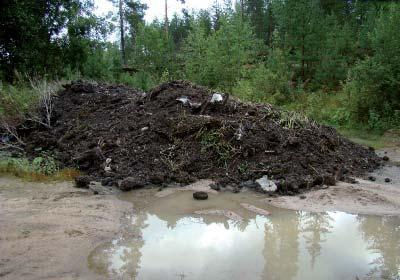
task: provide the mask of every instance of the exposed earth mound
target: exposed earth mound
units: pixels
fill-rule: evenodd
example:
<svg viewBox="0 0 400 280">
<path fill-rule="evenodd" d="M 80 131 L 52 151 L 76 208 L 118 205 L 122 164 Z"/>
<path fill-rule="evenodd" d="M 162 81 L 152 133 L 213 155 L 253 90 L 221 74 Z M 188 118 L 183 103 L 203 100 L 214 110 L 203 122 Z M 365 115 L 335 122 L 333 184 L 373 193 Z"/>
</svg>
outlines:
<svg viewBox="0 0 400 280">
<path fill-rule="evenodd" d="M 25 131 L 23 136 L 27 146 L 27 153 L 34 154 L 40 148 L 51 151 L 57 160 L 67 166 L 75 166 L 94 178 L 101 180 L 106 185 L 117 185 L 126 190 L 137 188 L 152 184 L 159 185 L 170 182 L 188 183 L 198 179 L 213 179 L 220 183 L 217 188 L 229 185 L 234 189 L 244 186 L 262 189 L 268 188 L 277 189 L 279 193 L 296 193 L 318 186 L 335 184 L 335 180 L 350 180 L 350 176 L 358 176 L 379 166 L 380 160 L 371 149 L 364 148 L 342 137 L 332 128 L 316 124 L 297 114 L 279 110 L 269 105 L 244 104 L 231 98 L 226 94 L 217 93 L 184 81 L 175 81 L 158 86 L 147 94 L 122 86 L 97 85 L 79 82 L 66 85 L 64 90 L 55 97 L 52 129 L 39 128 L 32 131 Z M 262 181 L 270 185 L 262 187 Z"/>
</svg>

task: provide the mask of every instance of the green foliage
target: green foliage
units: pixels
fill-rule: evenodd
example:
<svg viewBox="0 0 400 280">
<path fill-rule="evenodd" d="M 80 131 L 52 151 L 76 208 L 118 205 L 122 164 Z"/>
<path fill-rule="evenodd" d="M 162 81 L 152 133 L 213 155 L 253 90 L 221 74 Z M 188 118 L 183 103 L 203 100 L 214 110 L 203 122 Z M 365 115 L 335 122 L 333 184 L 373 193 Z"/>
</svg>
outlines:
<svg viewBox="0 0 400 280">
<path fill-rule="evenodd" d="M 373 52 L 373 55 L 359 61 L 349 73 L 349 77 L 345 89 L 350 98 L 350 108 L 352 109 L 353 117 L 357 121 L 369 124 L 370 128 L 377 129 L 384 129 L 383 123 L 391 123 L 391 125 L 400 126 L 400 123 L 398 118 L 400 107 L 400 37 L 396 30 L 400 24 L 400 6 L 394 4 L 389 6 L 388 10 L 382 10 L 375 28 L 369 35 Z"/>
<path fill-rule="evenodd" d="M 308 122 L 309 124 L 309 119 L 304 115 L 295 111 L 287 111 L 283 110 L 280 115 L 279 124 L 284 127 L 290 129 L 300 128 L 304 127 Z"/>
<path fill-rule="evenodd" d="M 149 72 L 142 71 L 133 74 L 125 73 L 121 74 L 118 78 L 118 82 L 125 84 L 129 86 L 147 91 L 154 87 L 158 84 L 158 77 L 156 77 L 152 76 Z"/>
<path fill-rule="evenodd" d="M 185 45 L 183 53 L 184 59 L 186 77 L 190 80 L 203 85 L 230 91 L 241 76 L 242 70 L 245 64 L 252 62 L 256 53 L 256 49 L 260 47 L 260 42 L 256 39 L 249 24 L 241 20 L 239 16 L 233 14 L 233 16 L 220 19 L 220 25 L 218 30 L 208 36 L 206 31 L 203 27 L 198 25 L 193 27 L 193 31 L 190 33 Z"/>
<path fill-rule="evenodd" d="M 0 116 L 10 118 L 16 118 L 23 114 L 27 113 L 32 109 L 33 105 L 38 103 L 38 95 L 34 94 L 32 89 L 25 85 L 19 85 L 15 86 L 9 85 L 3 85 L 0 89 Z"/>
<path fill-rule="evenodd" d="M 13 81 L 15 70 L 32 75 L 49 75 L 56 77 L 63 74 L 65 63 L 79 69 L 85 62 L 89 50 L 95 45 L 107 29 L 103 22 L 92 14 L 93 2 L 86 0 L 55 0 L 43 1 L 23 0 L 19 1 L 10 0 L 0 4 L 0 71 L 8 81 Z"/>
<path fill-rule="evenodd" d="M 56 162 L 52 157 L 44 154 L 31 160 L 24 158 L 3 157 L 0 161 L 0 173 L 5 173 L 12 174 L 19 177 L 26 177 L 31 176 L 31 177 L 43 175 L 46 176 L 50 176 L 56 174 L 59 170 L 58 164 Z"/>
<path fill-rule="evenodd" d="M 113 44 L 108 44 L 105 46 L 99 46 L 92 50 L 88 55 L 85 62 L 82 66 L 81 72 L 84 77 L 91 79 L 103 80 L 108 81 L 112 81 L 116 75 L 120 62 L 119 51 L 117 46 Z"/>
<path fill-rule="evenodd" d="M 132 50 L 130 55 L 128 57 L 128 63 L 141 71 L 145 71 L 159 77 L 167 70 L 170 73 L 174 73 L 178 70 L 178 65 L 176 62 L 176 54 L 174 51 L 174 44 L 172 38 L 166 35 L 162 24 L 158 22 L 154 22 L 149 25 L 140 25 L 138 31 L 134 47 L 131 46 Z"/>
<path fill-rule="evenodd" d="M 267 102 L 282 105 L 290 99 L 290 94 L 291 90 L 289 82 L 290 78 L 288 65 L 285 56 L 281 50 L 277 49 L 278 50 L 271 50 L 271 52 L 266 63 L 261 63 L 257 65 L 252 65 L 247 69 L 243 69 L 243 79 L 239 80 L 237 85 L 233 90 L 234 94 L 244 100 L 255 102 Z"/>
<path fill-rule="evenodd" d="M 50 120 L 52 108 L 51 105 L 51 98 L 60 88 L 60 83 L 56 81 L 50 82 L 46 80 L 30 79 L 29 82 L 19 77 L 19 82 L 15 86 L 11 85 L 5 85 L 0 88 L 0 120 L 3 121 L 9 122 L 9 125 L 13 126 L 18 124 L 20 120 L 28 119 L 32 121 L 36 121 L 45 125 L 50 125 Z"/>
<path fill-rule="evenodd" d="M 59 169 L 58 165 L 55 160 L 51 157 L 47 155 L 44 154 L 44 155 L 34 158 L 31 163 L 32 168 L 33 172 L 46 175 L 52 175 L 58 171 Z"/>
<path fill-rule="evenodd" d="M 200 136 L 200 140 L 202 147 L 202 152 L 210 152 L 216 155 L 216 159 L 220 165 L 226 165 L 229 160 L 233 156 L 234 148 L 228 141 L 224 139 L 224 135 L 220 131 L 216 130 L 210 131 L 203 131 Z"/>
</svg>

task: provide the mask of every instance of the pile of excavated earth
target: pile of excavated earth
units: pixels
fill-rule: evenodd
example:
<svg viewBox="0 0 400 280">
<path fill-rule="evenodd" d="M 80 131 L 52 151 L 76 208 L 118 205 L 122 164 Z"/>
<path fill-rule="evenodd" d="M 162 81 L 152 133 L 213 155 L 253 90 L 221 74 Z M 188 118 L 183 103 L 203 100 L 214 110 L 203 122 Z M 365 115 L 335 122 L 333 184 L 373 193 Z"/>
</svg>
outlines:
<svg viewBox="0 0 400 280">
<path fill-rule="evenodd" d="M 317 124 L 296 113 L 286 112 L 268 105 L 242 103 L 226 94 L 212 91 L 185 81 L 176 81 L 163 84 L 147 93 L 127 87 L 102 84 L 92 84 L 78 81 L 64 86 L 64 90 L 54 97 L 54 109 L 51 129 L 41 127 L 20 131 L 24 140 L 28 154 L 35 155 L 39 150 L 51 153 L 63 166 L 77 167 L 92 180 L 101 181 L 103 185 L 120 187 L 124 191 L 154 185 L 162 186 L 172 183 L 186 184 L 199 179 L 213 179 L 216 183 L 213 188 L 230 188 L 235 191 L 243 187 L 253 188 L 260 191 L 284 194 L 292 194 L 333 184 L 338 180 L 351 182 L 354 176 L 361 176 L 379 166 L 381 161 L 372 150 L 356 144 L 339 135 L 333 128 Z"/>
</svg>

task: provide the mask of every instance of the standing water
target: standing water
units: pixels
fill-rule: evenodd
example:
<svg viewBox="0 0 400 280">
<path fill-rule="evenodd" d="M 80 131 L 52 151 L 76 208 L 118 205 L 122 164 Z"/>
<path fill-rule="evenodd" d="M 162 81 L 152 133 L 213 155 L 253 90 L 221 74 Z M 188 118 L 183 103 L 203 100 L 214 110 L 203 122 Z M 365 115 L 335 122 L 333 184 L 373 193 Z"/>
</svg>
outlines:
<svg viewBox="0 0 400 280">
<path fill-rule="evenodd" d="M 292 279 L 400 279 L 400 217 L 361 216 L 335 212 L 315 214 L 305 212 L 284 210 L 267 206 L 264 196 L 248 192 L 237 194 L 225 193 L 211 194 L 207 201 L 194 201 L 191 192 L 180 192 L 161 198 L 156 198 L 153 191 L 143 190 L 122 195 L 122 199 L 132 201 L 137 211 L 135 215 L 127 218 L 126 227 L 115 239 L 96 248 L 88 258 L 90 269 L 110 279 Z M 248 209 L 246 203 L 268 211 L 271 215 L 262 215 Z"/>
</svg>

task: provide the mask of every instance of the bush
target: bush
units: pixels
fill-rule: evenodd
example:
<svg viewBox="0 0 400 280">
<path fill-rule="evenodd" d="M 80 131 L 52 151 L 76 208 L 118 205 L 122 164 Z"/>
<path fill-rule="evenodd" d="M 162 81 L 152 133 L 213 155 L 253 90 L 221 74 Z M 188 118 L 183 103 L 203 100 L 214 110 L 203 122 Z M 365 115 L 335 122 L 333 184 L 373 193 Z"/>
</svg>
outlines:
<svg viewBox="0 0 400 280">
<path fill-rule="evenodd" d="M 6 173 L 14 175 L 18 177 L 29 178 L 36 178 L 55 175 L 59 170 L 57 162 L 49 155 L 44 154 L 31 160 L 24 158 L 3 157 L 0 161 L 0 173 Z"/>
<path fill-rule="evenodd" d="M 397 29 L 400 24 L 400 6 L 396 5 L 390 5 L 387 11 L 383 9 L 377 21 L 375 29 L 369 34 L 369 38 L 373 51 L 373 55 L 358 62 L 355 66 L 349 73 L 347 82 L 344 89 L 350 97 L 350 101 L 349 108 L 353 108 L 352 113 L 352 118 L 358 122 L 366 124 L 371 128 L 381 130 L 386 128 L 385 124 L 392 124 L 397 126 L 400 124 L 397 113 L 400 108 L 400 38 L 398 35 Z"/>
<path fill-rule="evenodd" d="M 126 85 L 146 91 L 147 91 L 157 85 L 158 79 L 152 75 L 148 72 L 143 71 L 139 71 L 139 72 L 133 74 L 127 73 L 122 73 L 118 78 L 118 82 L 122 83 Z"/>
<path fill-rule="evenodd" d="M 278 50 L 272 50 L 270 55 L 266 64 L 260 64 L 253 66 L 245 70 L 243 75 L 245 78 L 239 81 L 237 85 L 233 90 L 234 94 L 245 100 L 255 102 L 266 102 L 274 104 L 281 105 L 289 101 L 291 97 L 290 79 L 289 70 L 287 66 L 287 63 L 282 52 Z"/>
</svg>

